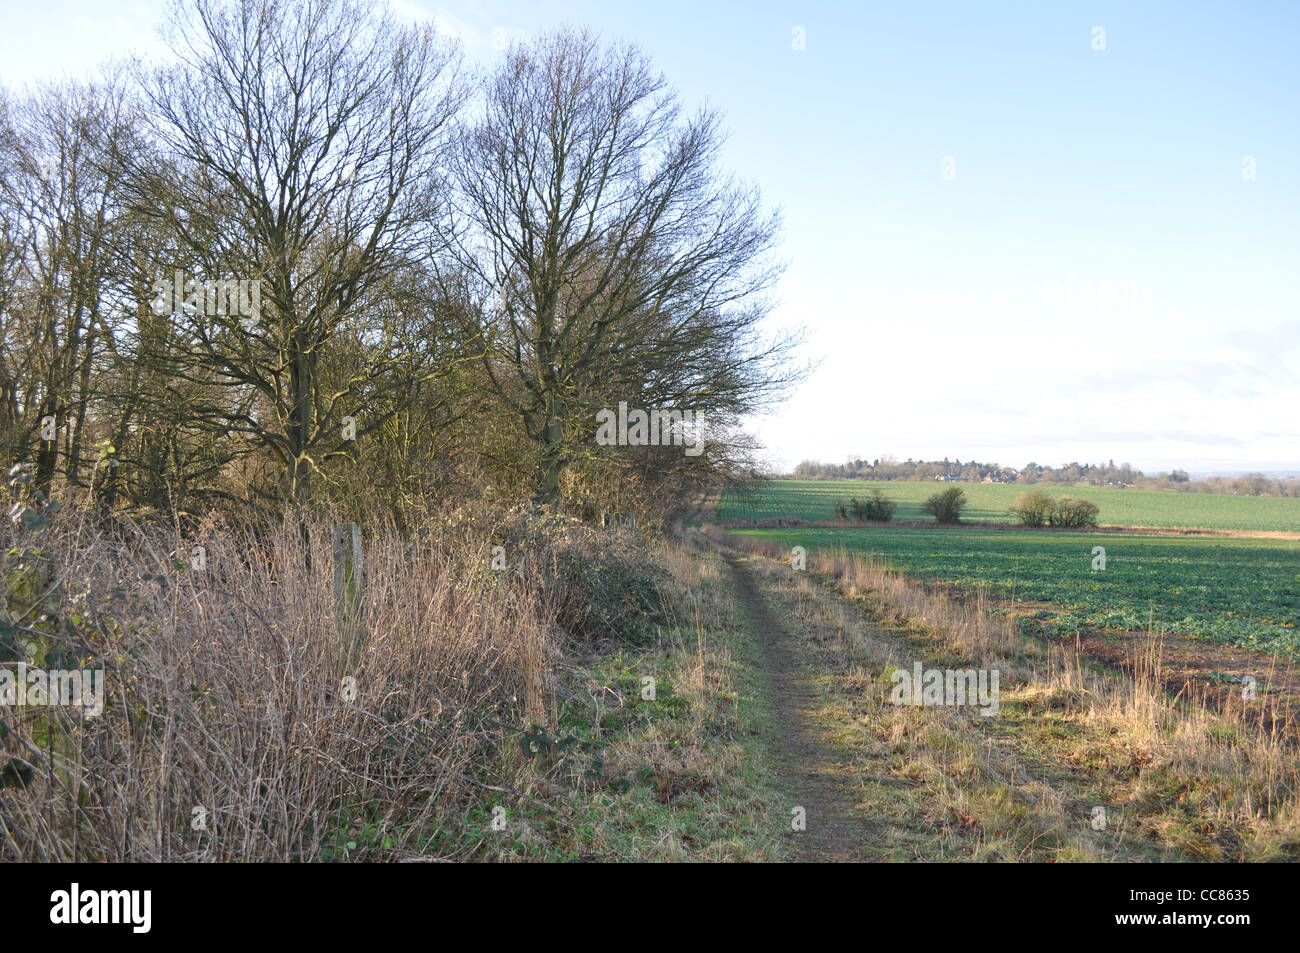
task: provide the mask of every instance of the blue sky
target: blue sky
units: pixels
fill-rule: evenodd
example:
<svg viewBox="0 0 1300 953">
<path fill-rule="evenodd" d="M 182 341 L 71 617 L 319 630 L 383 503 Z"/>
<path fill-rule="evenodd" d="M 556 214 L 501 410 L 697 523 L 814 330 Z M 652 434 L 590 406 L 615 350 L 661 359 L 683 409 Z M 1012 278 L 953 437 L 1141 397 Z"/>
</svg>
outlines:
<svg viewBox="0 0 1300 953">
<path fill-rule="evenodd" d="M 399 0 L 393 7 L 408 19 L 432 15 L 484 67 L 500 56 L 493 39 L 522 38 L 559 23 L 583 24 L 641 45 L 691 105 L 707 102 L 723 111 L 731 134 L 725 162 L 784 211 L 786 272 L 771 321 L 808 327 L 806 355 L 822 365 L 776 414 L 752 422 L 776 464 L 866 456 L 978 458 L 1012 465 L 1115 458 L 1144 469 L 1300 469 L 1300 122 L 1300 3 L 764 3 Z M 9 85 L 83 73 L 114 53 L 155 51 L 162 0 L 106 4 L 52 0 L 8 10 L 0 47 L 0 77 Z"/>
</svg>

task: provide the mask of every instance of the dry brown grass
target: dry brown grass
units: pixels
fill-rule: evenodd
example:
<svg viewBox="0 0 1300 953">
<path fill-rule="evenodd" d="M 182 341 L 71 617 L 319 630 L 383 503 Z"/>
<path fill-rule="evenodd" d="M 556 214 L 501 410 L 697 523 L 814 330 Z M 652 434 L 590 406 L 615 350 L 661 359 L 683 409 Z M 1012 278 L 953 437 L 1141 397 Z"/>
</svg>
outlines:
<svg viewBox="0 0 1300 953">
<path fill-rule="evenodd" d="M 308 860 L 456 853 L 465 808 L 491 777 L 509 776 L 507 734 L 530 722 L 546 724 L 554 708 L 554 664 L 564 647 L 557 621 L 567 596 L 558 583 L 557 546 L 537 532 L 521 548 L 520 535 L 532 532 L 520 514 L 450 514 L 413 541 L 385 528 L 368 528 L 365 540 L 365 606 L 368 640 L 356 671 L 347 671 L 335 615 L 329 525 L 319 518 L 261 531 L 213 523 L 187 538 L 168 528 L 130 526 L 111 533 L 74 520 L 2 543 L 46 551 L 57 567 L 56 616 L 32 626 L 48 634 L 43 646 L 72 645 L 107 669 L 109 696 L 104 714 L 90 719 L 71 709 L 4 708 L 3 758 L 32 771 L 27 784 L 0 788 L 0 861 Z M 491 544 L 508 541 L 509 571 L 491 572 Z M 179 567 L 195 544 L 206 547 L 206 572 Z M 302 532 L 306 534 L 312 567 L 303 558 Z"/>
</svg>

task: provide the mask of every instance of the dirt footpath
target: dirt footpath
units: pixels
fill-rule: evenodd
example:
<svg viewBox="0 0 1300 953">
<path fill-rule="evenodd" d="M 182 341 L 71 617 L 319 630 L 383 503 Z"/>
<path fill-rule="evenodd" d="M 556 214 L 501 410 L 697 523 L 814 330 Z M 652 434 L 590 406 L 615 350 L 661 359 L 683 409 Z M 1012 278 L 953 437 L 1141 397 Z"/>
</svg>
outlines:
<svg viewBox="0 0 1300 953">
<path fill-rule="evenodd" d="M 805 814 L 806 830 L 790 832 L 797 846 L 797 858 L 802 861 L 852 862 L 876 859 L 868 855 L 866 846 L 872 822 L 854 810 L 854 798 L 845 779 L 844 767 L 836 764 L 833 746 L 820 739 L 812 713 L 819 695 L 811 680 L 814 673 L 799 664 L 791 645 L 792 634 L 786 632 L 757 587 L 748 567 L 737 557 L 728 553 L 727 560 L 736 580 L 738 595 L 761 646 L 764 675 L 768 682 L 777 731 L 773 743 L 778 769 L 793 800 L 789 808 L 803 807 Z"/>
</svg>

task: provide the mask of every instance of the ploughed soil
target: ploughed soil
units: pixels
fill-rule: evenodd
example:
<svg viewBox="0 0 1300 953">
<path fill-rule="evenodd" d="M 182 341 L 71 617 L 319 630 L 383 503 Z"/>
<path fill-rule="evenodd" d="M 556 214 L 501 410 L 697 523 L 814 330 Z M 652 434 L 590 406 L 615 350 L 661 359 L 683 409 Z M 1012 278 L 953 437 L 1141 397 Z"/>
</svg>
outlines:
<svg viewBox="0 0 1300 953">
<path fill-rule="evenodd" d="M 1108 631 L 1080 631 L 1077 642 L 1084 655 L 1131 676 L 1140 671 L 1151 671 L 1151 660 L 1157 660 L 1162 683 L 1169 694 L 1194 701 L 1216 711 L 1242 713 L 1248 722 L 1261 723 L 1266 729 L 1300 736 L 1300 672 L 1292 660 L 1214 642 L 1175 635 L 1156 637 L 1143 633 Z M 1245 678 L 1254 678 L 1255 701 L 1244 701 Z"/>
<path fill-rule="evenodd" d="M 1146 632 L 1080 629 L 1075 636 L 1048 639 L 1057 644 L 1074 644 L 1086 658 L 1132 677 L 1158 670 L 1160 682 L 1171 696 L 1201 704 L 1213 711 L 1243 714 L 1248 722 L 1262 724 L 1266 729 L 1289 733 L 1300 743 L 1300 664 L 1286 656 L 1276 656 L 1215 641 L 1168 633 L 1159 636 Z M 958 602 L 968 602 L 971 594 L 929 579 L 921 584 L 943 591 Z M 1016 614 L 1054 607 L 1048 602 L 1016 601 Z M 1247 676 L 1255 680 L 1255 701 L 1245 702 L 1243 692 Z M 1004 607 L 1008 600 L 994 597 L 989 600 Z"/>
</svg>

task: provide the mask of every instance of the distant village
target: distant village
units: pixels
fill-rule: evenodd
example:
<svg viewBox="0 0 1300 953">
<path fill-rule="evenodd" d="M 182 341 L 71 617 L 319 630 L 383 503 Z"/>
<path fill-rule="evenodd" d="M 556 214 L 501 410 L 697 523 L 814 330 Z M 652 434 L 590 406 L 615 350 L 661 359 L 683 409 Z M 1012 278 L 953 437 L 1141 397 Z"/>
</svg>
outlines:
<svg viewBox="0 0 1300 953">
<path fill-rule="evenodd" d="M 1127 463 L 1083 464 L 1075 462 L 1053 467 L 1030 462 L 1022 468 L 1004 467 L 998 464 L 945 459 L 940 461 L 895 460 L 889 456 L 870 460 L 853 459 L 841 464 L 827 464 L 809 461 L 801 462 L 790 475 L 796 479 L 858 479 L 880 481 L 896 480 L 975 483 L 1088 485 L 1104 487 L 1158 489 L 1174 492 L 1222 493 L 1231 495 L 1300 497 L 1300 480 L 1272 478 L 1260 473 L 1192 480 L 1187 471 L 1178 469 L 1149 476 Z"/>
<path fill-rule="evenodd" d="M 1082 464 L 1074 462 L 1057 467 L 1043 466 L 1031 461 L 1022 468 L 1004 467 L 998 464 L 945 459 L 940 461 L 895 460 L 885 456 L 872 461 L 850 460 L 843 464 L 823 464 L 806 461 L 799 464 L 791 475 L 802 479 L 853 478 L 869 480 L 906 480 L 919 481 L 1016 484 L 1051 483 L 1085 484 L 1101 486 L 1131 487 L 1146 475 L 1126 463 L 1116 465 L 1113 460 L 1106 464 Z M 1184 471 L 1176 471 L 1166 476 L 1175 481 L 1189 479 Z"/>
</svg>

